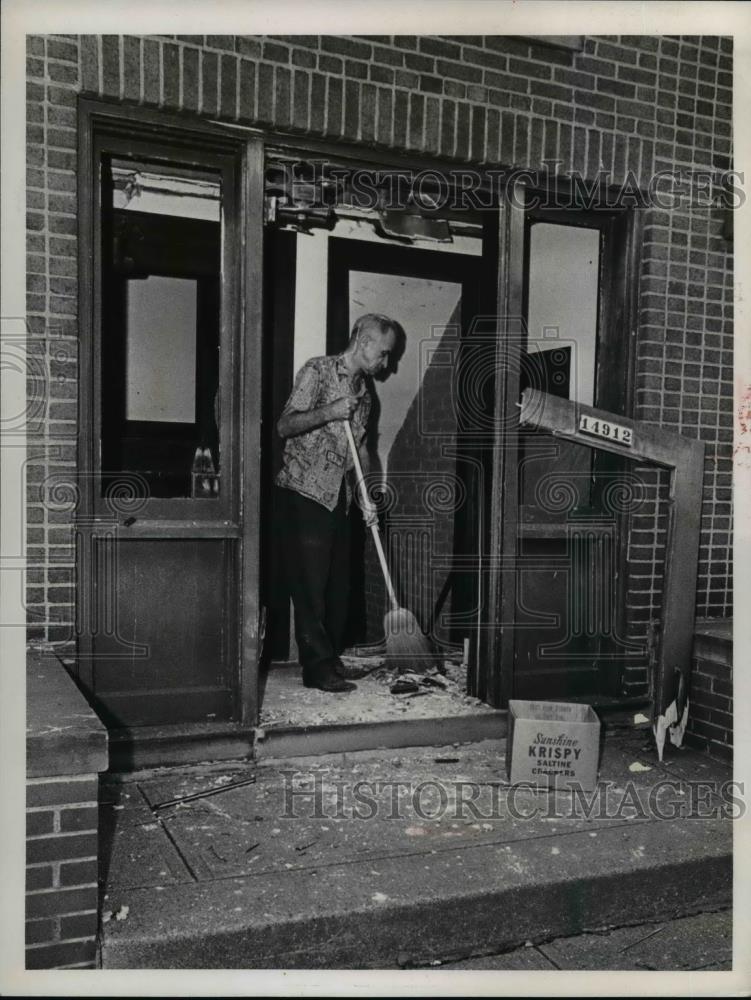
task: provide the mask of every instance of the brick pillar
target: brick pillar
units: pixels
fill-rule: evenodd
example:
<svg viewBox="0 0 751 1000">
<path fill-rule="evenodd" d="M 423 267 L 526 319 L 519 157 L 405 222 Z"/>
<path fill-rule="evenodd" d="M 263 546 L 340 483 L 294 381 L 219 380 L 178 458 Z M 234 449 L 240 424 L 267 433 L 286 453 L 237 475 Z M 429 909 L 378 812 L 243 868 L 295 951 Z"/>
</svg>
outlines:
<svg viewBox="0 0 751 1000">
<path fill-rule="evenodd" d="M 27 969 L 89 968 L 97 965 L 98 903 L 98 795 L 99 773 L 107 768 L 107 736 L 105 728 L 88 705 L 60 661 L 50 652 L 30 651 L 27 673 L 26 907 L 26 965 Z"/>
<path fill-rule="evenodd" d="M 710 755 L 732 762 L 733 752 L 733 652 L 732 619 L 705 619 L 697 622 L 695 633 L 689 691 L 690 704 L 686 740 L 689 744 L 706 750 Z"/>
</svg>

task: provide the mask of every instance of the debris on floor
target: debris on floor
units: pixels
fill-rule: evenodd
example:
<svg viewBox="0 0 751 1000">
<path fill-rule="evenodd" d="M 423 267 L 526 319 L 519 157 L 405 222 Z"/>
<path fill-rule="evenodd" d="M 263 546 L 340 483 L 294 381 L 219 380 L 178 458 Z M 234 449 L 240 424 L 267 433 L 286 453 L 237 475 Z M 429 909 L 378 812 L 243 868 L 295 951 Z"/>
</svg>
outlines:
<svg viewBox="0 0 751 1000">
<path fill-rule="evenodd" d="M 152 808 L 155 812 L 161 809 L 165 809 L 199 799 L 205 798 L 229 791 L 236 787 L 254 783 L 256 779 L 254 775 L 249 778 L 233 782 L 229 777 L 221 777 L 217 779 L 213 787 L 190 794 L 170 799 L 163 802 L 153 803 Z"/>
<path fill-rule="evenodd" d="M 302 687 L 300 667 L 274 664 L 269 670 L 261 707 L 260 727 L 272 728 L 284 726 L 304 727 L 324 725 L 390 721 L 407 718 L 438 718 L 461 715 L 484 714 L 495 710 L 467 693 L 467 666 L 448 658 L 443 660 L 440 668 L 425 674 L 401 673 L 389 666 L 385 657 L 358 657 L 344 655 L 342 660 L 346 667 L 357 668 L 366 662 L 370 668 L 367 674 L 356 681 L 356 690 L 341 695 Z"/>
</svg>

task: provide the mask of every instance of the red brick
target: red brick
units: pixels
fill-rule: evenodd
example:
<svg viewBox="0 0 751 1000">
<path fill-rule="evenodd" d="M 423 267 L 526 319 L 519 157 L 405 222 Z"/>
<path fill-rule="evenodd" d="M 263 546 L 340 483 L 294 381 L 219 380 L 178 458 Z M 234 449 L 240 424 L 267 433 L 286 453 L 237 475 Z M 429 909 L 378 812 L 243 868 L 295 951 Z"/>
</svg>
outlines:
<svg viewBox="0 0 751 1000">
<path fill-rule="evenodd" d="M 455 139 L 456 105 L 454 101 L 444 100 L 442 103 L 442 108 L 440 142 L 440 154 L 449 156 L 453 155 Z"/>
<path fill-rule="evenodd" d="M 84 888 L 78 888 L 27 893 L 26 898 L 26 913 L 27 919 L 65 914 L 73 914 L 83 911 L 97 908 L 98 890 L 96 886 Z"/>
<path fill-rule="evenodd" d="M 83 913 L 70 916 L 65 916 L 60 918 L 60 940 L 63 941 L 76 938 L 94 937 L 97 933 L 98 919 L 97 910 L 92 910 L 87 913 Z"/>
<path fill-rule="evenodd" d="M 34 890 L 51 888 L 53 884 L 53 869 L 51 865 L 40 865 L 36 866 L 31 866 L 26 868 L 26 891 L 29 892 Z"/>
<path fill-rule="evenodd" d="M 143 79 L 143 100 L 150 104 L 157 104 L 160 96 L 160 48 L 158 43 L 151 39 L 144 39 L 142 53 Z"/>
<path fill-rule="evenodd" d="M 331 75 L 326 86 L 327 97 L 326 104 L 326 122 L 325 131 L 326 135 L 334 136 L 338 136 L 342 135 L 342 103 L 344 88 L 342 81 Z"/>
<path fill-rule="evenodd" d="M 105 94 L 116 97 L 120 96 L 120 69 L 119 38 L 115 35 L 104 35 L 101 40 L 102 48 L 102 87 Z"/>
<path fill-rule="evenodd" d="M 428 36 L 421 36 L 419 39 L 419 47 L 421 52 L 447 59 L 453 59 L 457 60 L 461 58 L 462 52 L 461 48 L 458 44 L 440 39 L 432 38 Z"/>
<path fill-rule="evenodd" d="M 343 37 L 329 36 L 323 36 L 321 43 L 321 48 L 325 51 L 357 59 L 367 60 L 371 58 L 372 50 L 371 45 Z"/>
<path fill-rule="evenodd" d="M 290 60 L 290 50 L 287 46 L 278 44 L 273 42 L 264 42 L 262 50 L 262 58 L 271 62 L 275 62 L 287 64 Z"/>
<path fill-rule="evenodd" d="M 96 860 L 92 859 L 85 861 L 74 861 L 64 862 L 60 864 L 60 875 L 59 879 L 61 887 L 69 887 L 96 884 L 98 876 L 98 866 Z"/>
<path fill-rule="evenodd" d="M 73 804 L 96 804 L 98 799 L 98 779 L 94 777 L 86 777 L 78 780 L 68 779 L 57 781 L 32 781 L 27 783 L 26 792 L 26 800 L 27 808 L 43 806 Z"/>
<path fill-rule="evenodd" d="M 171 107 L 177 107 L 179 103 L 180 83 L 180 52 L 178 46 L 165 43 L 162 47 L 162 62 L 161 99 L 163 103 Z"/>
<path fill-rule="evenodd" d="M 637 54 L 634 50 L 621 46 L 602 41 L 598 41 L 597 48 L 597 56 L 605 60 L 622 62 L 634 65 L 637 61 Z"/>
<path fill-rule="evenodd" d="M 96 944 L 93 939 L 89 941 L 72 942 L 56 944 L 45 946 L 30 947 L 26 949 L 26 968 L 30 970 L 57 968 L 62 966 L 94 961 L 96 953 Z"/>
<path fill-rule="evenodd" d="M 239 107 L 239 116 L 246 119 L 251 119 L 255 117 L 255 77 L 256 69 L 255 64 L 247 60 L 242 60 L 240 66 L 240 84 Z"/>
<path fill-rule="evenodd" d="M 223 118 L 234 118 L 238 117 L 237 94 L 238 61 L 234 56 L 222 55 L 221 60 L 221 72 L 220 113 Z"/>
<path fill-rule="evenodd" d="M 513 91 L 521 93 L 527 93 L 529 84 L 527 80 L 507 74 L 486 70 L 484 76 L 483 82 L 488 86 L 503 91 Z"/>
<path fill-rule="evenodd" d="M 345 80 L 344 89 L 344 134 L 351 140 L 357 139 L 358 135 L 360 119 L 359 108 L 359 86 L 357 82 L 350 80 Z"/>
<path fill-rule="evenodd" d="M 310 75 L 303 71 L 295 71 L 293 81 L 293 127 L 300 129 L 307 129 L 308 125 L 309 111 L 309 101 Z"/>
<path fill-rule="evenodd" d="M 529 77 L 546 80 L 551 78 L 552 68 L 548 63 L 538 63 L 520 59 L 513 58 L 509 60 L 509 72 L 521 76 Z"/>
<path fill-rule="evenodd" d="M 229 35 L 207 35 L 206 37 L 205 44 L 209 47 L 225 50 L 233 50 L 235 42 L 235 36 Z"/>
<path fill-rule="evenodd" d="M 82 858 L 97 855 L 97 838 L 95 834 L 73 834 L 65 836 L 49 836 L 27 841 L 26 848 L 27 863 Z"/>
<path fill-rule="evenodd" d="M 216 53 L 204 51 L 201 54 L 201 67 L 202 71 L 201 82 L 201 92 L 200 111 L 205 114 L 214 115 L 218 113 L 218 57 Z"/>
<path fill-rule="evenodd" d="M 374 62 L 380 63 L 384 63 L 388 66 L 394 66 L 396 67 L 404 65 L 405 53 L 393 49 L 384 45 L 374 45 L 372 58 Z"/>
<path fill-rule="evenodd" d="M 435 58 L 429 56 L 417 54 L 406 54 L 403 58 L 403 65 L 408 69 L 414 70 L 422 74 L 431 74 L 435 73 L 436 63 Z"/>
<path fill-rule="evenodd" d="M 236 40 L 236 46 L 238 53 L 242 56 L 247 56 L 253 59 L 260 59 L 261 55 L 261 45 L 259 41 L 249 36 L 239 36 Z M 296 36 L 295 40 L 296 44 L 305 44 L 302 40 L 302 36 Z"/>
<path fill-rule="evenodd" d="M 48 61 L 47 66 L 47 75 L 50 80 L 59 83 L 74 84 L 78 84 L 78 66 L 60 62 Z"/>
<path fill-rule="evenodd" d="M 312 74 L 310 104 L 310 119 L 309 126 L 312 131 L 320 134 L 324 132 L 326 108 L 325 109 L 326 77 L 319 73 Z M 388 119 L 384 118 L 379 125 L 379 139 L 381 131 L 385 131 L 388 126 Z M 388 93 L 384 89 L 383 94 Z"/>
<path fill-rule="evenodd" d="M 54 824 L 54 811 L 50 810 L 44 810 L 42 811 L 28 811 L 26 815 L 26 837 L 32 837 L 52 833 Z M 35 591 L 32 590 L 27 590 L 27 603 L 40 603 L 32 601 L 31 596 Z"/>
<path fill-rule="evenodd" d="M 421 148 L 424 120 L 424 98 L 421 94 L 413 93 L 410 98 L 408 138 L 407 145 L 413 148 Z"/>
<path fill-rule="evenodd" d="M 40 36 L 26 35 L 26 50 L 27 54 L 32 55 L 44 56 L 45 52 L 45 41 L 44 36 Z"/>
<path fill-rule="evenodd" d="M 90 34 L 83 34 L 81 38 L 81 86 L 84 92 L 98 93 L 99 89 L 99 41 L 98 36 Z"/>
<path fill-rule="evenodd" d="M 86 831 L 97 830 L 98 820 L 98 811 L 96 807 L 74 808 L 64 808 L 60 810 L 60 832 Z M 67 592 L 70 588 L 61 588 Z"/>
<path fill-rule="evenodd" d="M 316 69 L 317 59 L 314 53 L 304 49 L 292 49 L 292 63 L 293 65 L 308 69 Z"/>
<path fill-rule="evenodd" d="M 27 945 L 45 943 L 51 942 L 57 938 L 58 923 L 55 919 L 46 918 L 45 919 L 26 921 L 25 928 L 25 942 Z"/>
<path fill-rule="evenodd" d="M 318 58 L 318 68 L 323 72 L 341 74 L 344 68 L 344 63 L 342 59 L 338 57 L 328 55 L 321 53 Z"/>
<path fill-rule="evenodd" d="M 290 71 L 283 66 L 277 66 L 274 72 L 274 78 L 276 82 L 274 98 L 274 119 L 277 124 L 283 126 L 288 125 L 292 122 L 291 111 L 292 90 L 291 85 L 292 80 Z"/>
</svg>

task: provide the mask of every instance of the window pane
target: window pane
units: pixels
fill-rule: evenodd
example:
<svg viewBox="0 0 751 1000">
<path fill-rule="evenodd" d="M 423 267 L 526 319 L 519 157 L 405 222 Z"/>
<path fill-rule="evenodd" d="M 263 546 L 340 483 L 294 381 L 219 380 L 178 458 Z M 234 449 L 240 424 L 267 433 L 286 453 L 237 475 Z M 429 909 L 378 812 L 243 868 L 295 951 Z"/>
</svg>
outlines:
<svg viewBox="0 0 751 1000">
<path fill-rule="evenodd" d="M 188 423 L 195 424 L 196 329 L 197 284 L 196 280 L 156 276 L 151 276 L 143 280 L 128 280 L 127 288 L 126 420 Z"/>
<path fill-rule="evenodd" d="M 544 370 L 549 385 L 546 390 L 589 405 L 594 403 L 599 265 L 600 230 L 536 222 L 531 228 L 529 257 L 528 346 L 529 354 L 553 352 L 546 357 L 530 360 Z M 568 367 L 568 392 L 562 392 L 565 367 Z"/>
<path fill-rule="evenodd" d="M 161 161 L 152 162 L 104 155 L 101 164 L 102 204 L 102 485 L 104 494 L 123 472 L 138 475 L 152 497 L 218 497 L 220 480 L 219 383 L 221 248 L 221 175 Z"/>
<path fill-rule="evenodd" d="M 595 399 L 599 280 L 600 230 L 585 227 L 537 222 L 531 225 L 529 233 L 528 296 L 528 336 L 527 353 L 522 362 L 521 388 L 530 387 L 591 406 Z M 582 509 L 591 503 L 592 452 L 589 448 L 536 433 L 527 433 L 520 449 L 520 501 L 530 517 L 550 518 L 555 497 L 571 496 L 572 505 Z"/>
</svg>

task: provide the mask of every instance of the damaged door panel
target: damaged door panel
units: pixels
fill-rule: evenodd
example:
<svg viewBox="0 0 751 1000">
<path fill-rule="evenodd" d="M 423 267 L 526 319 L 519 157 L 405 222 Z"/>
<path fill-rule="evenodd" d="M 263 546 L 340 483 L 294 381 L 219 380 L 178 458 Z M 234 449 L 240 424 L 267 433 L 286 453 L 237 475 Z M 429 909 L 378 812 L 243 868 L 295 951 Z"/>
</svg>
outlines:
<svg viewBox="0 0 751 1000">
<path fill-rule="evenodd" d="M 661 760 L 666 734 L 678 746 L 681 742 L 688 711 L 688 683 L 693 634 L 700 526 L 704 443 L 670 431 L 528 388 L 522 395 L 521 423 L 548 432 L 554 437 L 664 468 L 670 472 L 669 517 L 666 547 L 662 624 L 660 642 L 653 642 L 653 730 Z"/>
</svg>

